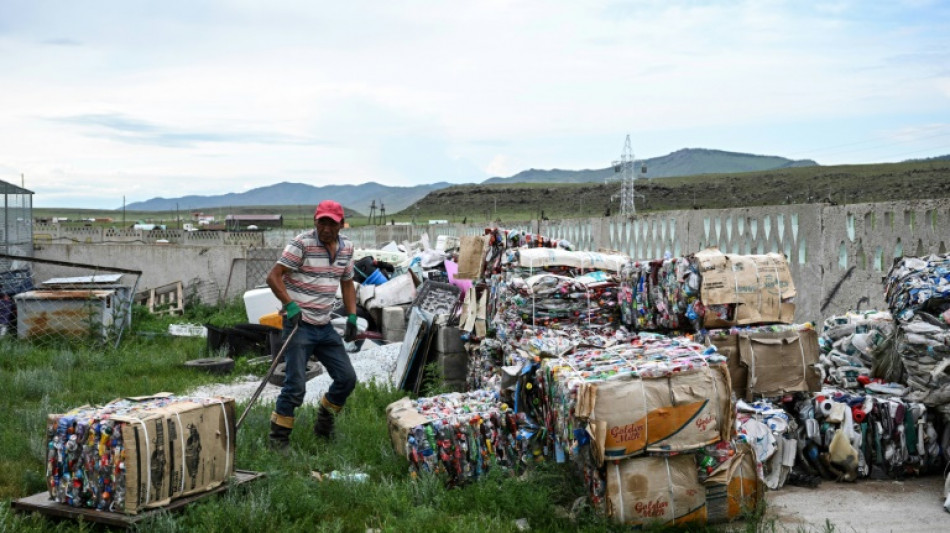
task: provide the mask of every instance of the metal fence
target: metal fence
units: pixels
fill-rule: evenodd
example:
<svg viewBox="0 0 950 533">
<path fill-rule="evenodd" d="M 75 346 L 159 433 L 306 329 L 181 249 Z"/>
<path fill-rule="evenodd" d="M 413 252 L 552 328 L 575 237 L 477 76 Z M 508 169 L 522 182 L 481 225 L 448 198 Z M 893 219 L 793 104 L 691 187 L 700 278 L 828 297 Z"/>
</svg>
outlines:
<svg viewBox="0 0 950 533">
<path fill-rule="evenodd" d="M 282 248 L 252 248 L 247 250 L 246 259 L 246 283 L 245 287 L 249 290 L 266 285 L 266 276 L 273 267 L 280 256 L 282 252 Z"/>
<path fill-rule="evenodd" d="M 21 341 L 48 343 L 81 341 L 87 343 L 117 345 L 131 326 L 133 305 L 141 272 L 117 268 L 15 256 L 0 254 L 0 260 L 5 261 L 9 268 L 0 272 L 0 336 Z M 39 280 L 33 275 L 39 262 L 43 264 L 44 277 Z"/>
</svg>

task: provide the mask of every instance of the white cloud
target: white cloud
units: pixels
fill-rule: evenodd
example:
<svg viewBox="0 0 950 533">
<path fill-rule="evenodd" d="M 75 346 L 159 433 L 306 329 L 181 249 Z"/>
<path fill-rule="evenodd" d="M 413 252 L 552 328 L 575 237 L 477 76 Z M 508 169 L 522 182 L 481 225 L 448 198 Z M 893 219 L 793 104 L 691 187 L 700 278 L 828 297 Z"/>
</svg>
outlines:
<svg viewBox="0 0 950 533">
<path fill-rule="evenodd" d="M 116 206 L 123 194 L 131 201 L 190 194 L 217 194 L 284 181 L 358 183 L 372 180 L 399 186 L 443 180 L 463 182 L 513 174 L 528 168 L 598 168 L 617 156 L 625 134 L 631 132 L 638 157 L 654 157 L 688 146 L 802 157 L 826 156 L 824 163 L 873 161 L 874 152 L 834 152 L 842 141 L 888 137 L 879 133 L 950 122 L 946 50 L 950 48 L 950 15 L 942 3 L 917 1 L 891 3 L 759 1 L 744 0 L 710 3 L 684 1 L 580 2 L 527 0 L 468 3 L 368 2 L 212 2 L 142 6 L 119 1 L 103 2 L 97 10 L 69 2 L 52 11 L 41 2 L 10 4 L 0 30 L 0 177 L 14 183 L 22 171 L 37 192 L 35 206 L 74 201 Z M 950 152 L 934 142 L 906 147 L 930 155 Z"/>
</svg>

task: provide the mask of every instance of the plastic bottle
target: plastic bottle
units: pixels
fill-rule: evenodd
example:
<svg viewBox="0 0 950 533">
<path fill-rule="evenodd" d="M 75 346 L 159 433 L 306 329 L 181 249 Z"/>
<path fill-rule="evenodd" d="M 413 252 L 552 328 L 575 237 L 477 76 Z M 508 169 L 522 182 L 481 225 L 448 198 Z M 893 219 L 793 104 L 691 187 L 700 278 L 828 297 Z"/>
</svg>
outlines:
<svg viewBox="0 0 950 533">
<path fill-rule="evenodd" d="M 362 483 L 368 481 L 369 475 L 362 472 L 351 472 L 345 473 L 334 470 L 328 474 L 328 479 L 333 480 Z"/>
</svg>

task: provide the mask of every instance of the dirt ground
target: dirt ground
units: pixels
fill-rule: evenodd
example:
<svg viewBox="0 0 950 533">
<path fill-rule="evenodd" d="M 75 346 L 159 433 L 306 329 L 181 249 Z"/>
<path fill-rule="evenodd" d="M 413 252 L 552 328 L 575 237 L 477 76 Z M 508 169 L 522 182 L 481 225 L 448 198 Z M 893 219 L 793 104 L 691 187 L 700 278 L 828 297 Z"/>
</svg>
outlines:
<svg viewBox="0 0 950 533">
<path fill-rule="evenodd" d="M 830 531 L 826 526 L 826 521 L 831 524 L 836 532 L 950 532 L 950 515 L 943 507 L 943 495 L 944 478 L 940 476 L 927 476 L 918 478 L 909 478 L 902 481 L 886 480 L 872 480 L 849 483 L 824 482 L 816 489 L 787 486 L 767 494 L 769 517 L 774 518 L 779 531 Z"/>
</svg>

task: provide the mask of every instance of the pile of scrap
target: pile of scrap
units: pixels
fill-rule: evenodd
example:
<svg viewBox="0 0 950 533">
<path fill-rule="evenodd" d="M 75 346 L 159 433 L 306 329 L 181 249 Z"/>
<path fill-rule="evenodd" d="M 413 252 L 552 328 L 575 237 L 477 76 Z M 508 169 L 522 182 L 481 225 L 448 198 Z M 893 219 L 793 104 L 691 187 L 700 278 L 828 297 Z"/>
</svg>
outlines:
<svg viewBox="0 0 950 533">
<path fill-rule="evenodd" d="M 630 524 L 728 521 L 758 503 L 764 487 L 778 489 L 787 484 L 813 487 L 823 480 L 852 481 L 876 476 L 899 477 L 941 471 L 950 434 L 939 412 L 944 393 L 942 349 L 948 314 L 946 268 L 939 258 L 912 263 L 890 276 L 888 301 L 913 302 L 903 308 L 830 317 L 818 328 L 811 322 L 795 323 L 795 287 L 784 255 L 734 255 L 708 249 L 686 256 L 637 263 L 619 254 L 575 251 L 543 237 L 494 228 L 483 236 L 462 238 L 459 262 L 472 283 L 465 293 L 459 326 L 469 357 L 466 397 L 405 399 L 390 406 L 390 428 L 401 428 L 393 446 L 410 459 L 412 475 L 441 475 L 451 486 L 473 480 L 488 467 L 517 471 L 541 459 L 575 463 L 592 504 L 619 522 Z M 486 435 L 487 462 L 471 463 L 471 439 Z M 644 481 L 629 493 L 633 478 Z"/>
</svg>

